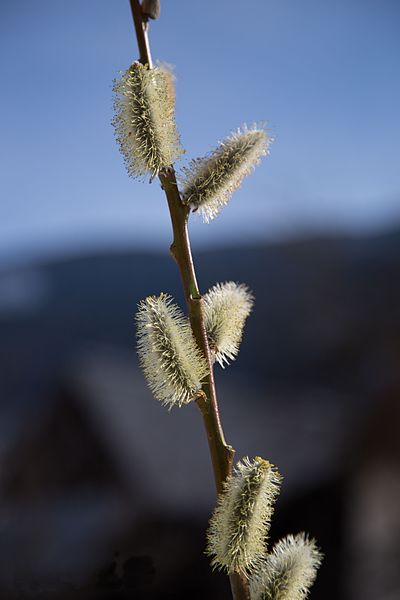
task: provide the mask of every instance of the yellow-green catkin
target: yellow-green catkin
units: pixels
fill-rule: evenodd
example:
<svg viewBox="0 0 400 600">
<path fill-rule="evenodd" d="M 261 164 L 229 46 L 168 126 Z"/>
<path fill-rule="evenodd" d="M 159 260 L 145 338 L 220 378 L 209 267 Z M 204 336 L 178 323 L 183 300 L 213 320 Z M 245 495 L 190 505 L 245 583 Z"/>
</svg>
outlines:
<svg viewBox="0 0 400 600">
<path fill-rule="evenodd" d="M 266 540 L 270 525 L 275 499 L 279 493 L 281 478 L 279 474 L 269 462 L 257 456 L 252 462 L 247 457 L 237 463 L 232 476 L 226 481 L 223 492 L 219 497 L 217 506 L 210 520 L 207 536 L 207 554 L 212 557 L 212 566 L 230 573 L 234 572 L 245 573 L 252 572 L 262 561 L 266 553 Z"/>
<path fill-rule="evenodd" d="M 289 535 L 277 543 L 258 572 L 252 577 L 250 584 L 251 600 L 305 600 L 316 577 L 316 572 L 322 561 L 322 555 L 313 539 L 309 539 L 303 532 L 295 536 Z"/>
<path fill-rule="evenodd" d="M 135 62 L 129 68 L 114 84 L 115 100 L 114 99 L 115 115 L 112 123 L 115 129 L 117 141 L 125 160 L 125 165 L 130 176 L 155 178 L 162 168 L 170 165 L 181 156 L 183 152 L 180 145 L 174 117 L 175 103 L 174 75 L 164 66 L 149 69 L 147 65 Z"/>
<path fill-rule="evenodd" d="M 204 306 L 205 324 L 211 352 L 219 364 L 224 368 L 224 363 L 229 364 L 229 360 L 234 360 L 239 352 L 239 348 L 243 333 L 245 322 L 252 309 L 253 303 L 253 297 L 246 285 L 230 281 L 216 284 L 203 296 Z"/>
<path fill-rule="evenodd" d="M 245 176 L 249 174 L 260 161 L 261 157 L 267 154 L 270 140 L 263 128 L 258 127 L 248 128 L 244 126 L 222 141 L 216 149 L 205 157 L 192 160 L 188 167 L 184 167 L 183 187 L 182 197 L 185 203 L 191 207 L 193 211 L 199 211 L 206 223 L 214 219 L 228 202 L 232 194 L 240 185 Z"/>
<path fill-rule="evenodd" d="M 197 345 L 188 320 L 176 305 L 172 304 L 172 298 L 165 293 L 158 296 L 150 296 L 140 302 L 136 316 L 137 330 L 137 343 L 139 360 L 149 386 L 155 398 L 170 408 L 188 403 L 194 399 L 201 388 L 202 383 L 208 372 L 207 362 Z"/>
</svg>

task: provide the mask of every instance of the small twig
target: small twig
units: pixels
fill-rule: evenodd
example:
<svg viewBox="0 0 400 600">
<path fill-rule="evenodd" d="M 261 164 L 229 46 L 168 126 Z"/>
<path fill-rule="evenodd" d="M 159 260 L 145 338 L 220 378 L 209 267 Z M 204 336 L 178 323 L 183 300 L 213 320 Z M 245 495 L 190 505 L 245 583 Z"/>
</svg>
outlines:
<svg viewBox="0 0 400 600">
<path fill-rule="evenodd" d="M 152 61 L 150 49 L 148 39 L 148 27 L 146 23 L 143 19 L 141 8 L 140 4 L 138 0 L 130 0 L 130 4 L 134 23 L 137 41 L 139 49 L 140 59 L 141 64 L 147 64 L 149 68 L 152 68 Z"/>
</svg>

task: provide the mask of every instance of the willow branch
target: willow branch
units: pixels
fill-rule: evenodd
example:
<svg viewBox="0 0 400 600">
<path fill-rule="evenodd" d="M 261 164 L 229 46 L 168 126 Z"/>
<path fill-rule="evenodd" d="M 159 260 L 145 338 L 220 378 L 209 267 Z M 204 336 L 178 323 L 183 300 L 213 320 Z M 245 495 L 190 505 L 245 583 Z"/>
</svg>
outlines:
<svg viewBox="0 0 400 600">
<path fill-rule="evenodd" d="M 213 365 L 206 332 L 203 308 L 203 301 L 198 287 L 192 255 L 187 225 L 190 209 L 182 203 L 173 166 L 162 169 L 159 176 L 162 187 L 166 195 L 170 214 L 173 232 L 173 240 L 170 250 L 179 268 L 193 333 L 198 344 L 207 360 L 209 368 L 209 374 L 196 401 L 202 413 L 208 441 L 213 468 L 217 494 L 223 490 L 223 483 L 231 473 L 235 451 L 226 443 L 220 419 L 213 372 Z M 148 65 L 151 69 L 152 63 L 148 38 L 148 27 L 144 21 L 139 0 L 130 0 L 130 4 L 134 21 L 140 56 L 140 63 Z M 234 600 L 249 600 L 248 581 L 242 576 L 234 572 L 230 577 L 231 588 Z"/>
</svg>

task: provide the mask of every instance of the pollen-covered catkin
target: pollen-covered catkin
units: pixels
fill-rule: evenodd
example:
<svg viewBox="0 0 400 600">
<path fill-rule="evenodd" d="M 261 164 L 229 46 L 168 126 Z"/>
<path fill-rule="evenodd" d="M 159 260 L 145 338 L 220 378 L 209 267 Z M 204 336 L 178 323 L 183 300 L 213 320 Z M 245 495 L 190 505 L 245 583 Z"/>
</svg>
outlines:
<svg viewBox="0 0 400 600">
<path fill-rule="evenodd" d="M 112 123 L 115 129 L 117 141 L 124 157 L 127 170 L 130 176 L 144 177 L 148 176 L 152 179 L 156 177 L 161 168 L 172 164 L 182 153 L 176 128 L 174 116 L 175 100 L 174 79 L 172 73 L 164 66 L 151 69 L 135 61 L 131 66 L 114 84 L 115 99 L 114 101 L 115 115 Z"/>
<path fill-rule="evenodd" d="M 194 210 L 198 210 L 206 223 L 214 219 L 228 202 L 232 194 L 240 185 L 245 176 L 249 174 L 259 162 L 262 156 L 267 154 L 270 140 L 264 129 L 255 127 L 251 128 L 244 126 L 222 141 L 216 149 L 205 157 L 192 160 L 183 170 L 184 174 L 183 181 L 184 188 L 182 194 L 184 202 Z"/>
<path fill-rule="evenodd" d="M 202 382 L 208 372 L 207 362 L 196 343 L 188 320 L 182 313 L 178 307 L 172 303 L 172 298 L 165 293 L 158 296 L 150 296 L 140 302 L 136 316 L 139 360 L 144 372 L 148 384 L 156 399 L 169 407 L 182 405 L 190 402 L 201 388 Z"/>
<path fill-rule="evenodd" d="M 322 561 L 322 555 L 313 539 L 309 539 L 303 532 L 295 536 L 289 535 L 276 544 L 258 573 L 254 575 L 250 582 L 251 600 L 304 600 L 307 596 L 310 588 L 316 577 L 316 572 Z"/>
<path fill-rule="evenodd" d="M 205 324 L 211 352 L 215 357 L 215 359 L 223 368 L 225 363 L 229 364 L 229 360 L 234 360 L 239 352 L 239 348 L 242 337 L 245 322 L 251 311 L 253 304 L 253 297 L 245 284 L 238 284 L 232 281 L 214 285 L 203 297 L 204 305 Z"/>
<path fill-rule="evenodd" d="M 260 457 L 256 457 L 253 462 L 246 458 L 238 462 L 231 477 L 226 481 L 223 492 L 219 497 L 217 506 L 210 520 L 207 536 L 207 554 L 212 557 L 212 566 L 229 573 L 236 572 L 246 573 L 254 570 L 263 559 L 266 553 L 266 540 L 270 525 L 275 500 L 279 492 L 281 477 L 271 464 Z"/>
</svg>

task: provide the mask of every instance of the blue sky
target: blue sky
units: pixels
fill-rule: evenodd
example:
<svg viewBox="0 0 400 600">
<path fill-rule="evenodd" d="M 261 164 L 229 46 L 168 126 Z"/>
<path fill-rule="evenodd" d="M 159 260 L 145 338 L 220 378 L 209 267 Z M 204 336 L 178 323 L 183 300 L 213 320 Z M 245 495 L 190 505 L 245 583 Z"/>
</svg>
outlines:
<svg viewBox="0 0 400 600">
<path fill-rule="evenodd" d="M 259 0 L 251 3 L 228 0 L 195 2 L 164 0 L 160 20 L 152 24 L 150 38 L 154 58 L 174 65 L 177 78 L 177 120 L 187 159 L 204 154 L 240 124 L 264 121 L 275 140 L 270 155 L 245 182 L 219 218 L 208 225 L 193 217 L 192 235 L 196 246 L 275 239 L 317 231 L 366 232 L 400 224 L 400 69 L 400 7 L 397 0 L 338 0 L 329 3 L 318 0 Z M 163 195 L 157 183 L 144 184 L 128 178 L 112 130 L 112 80 L 138 56 L 128 0 L 68 0 L 3 0 L 0 6 L 0 64 L 3 81 L 1 96 L 0 254 L 4 257 L 76 251 L 83 248 L 131 244 L 161 249 L 170 239 L 170 227 Z"/>
</svg>

